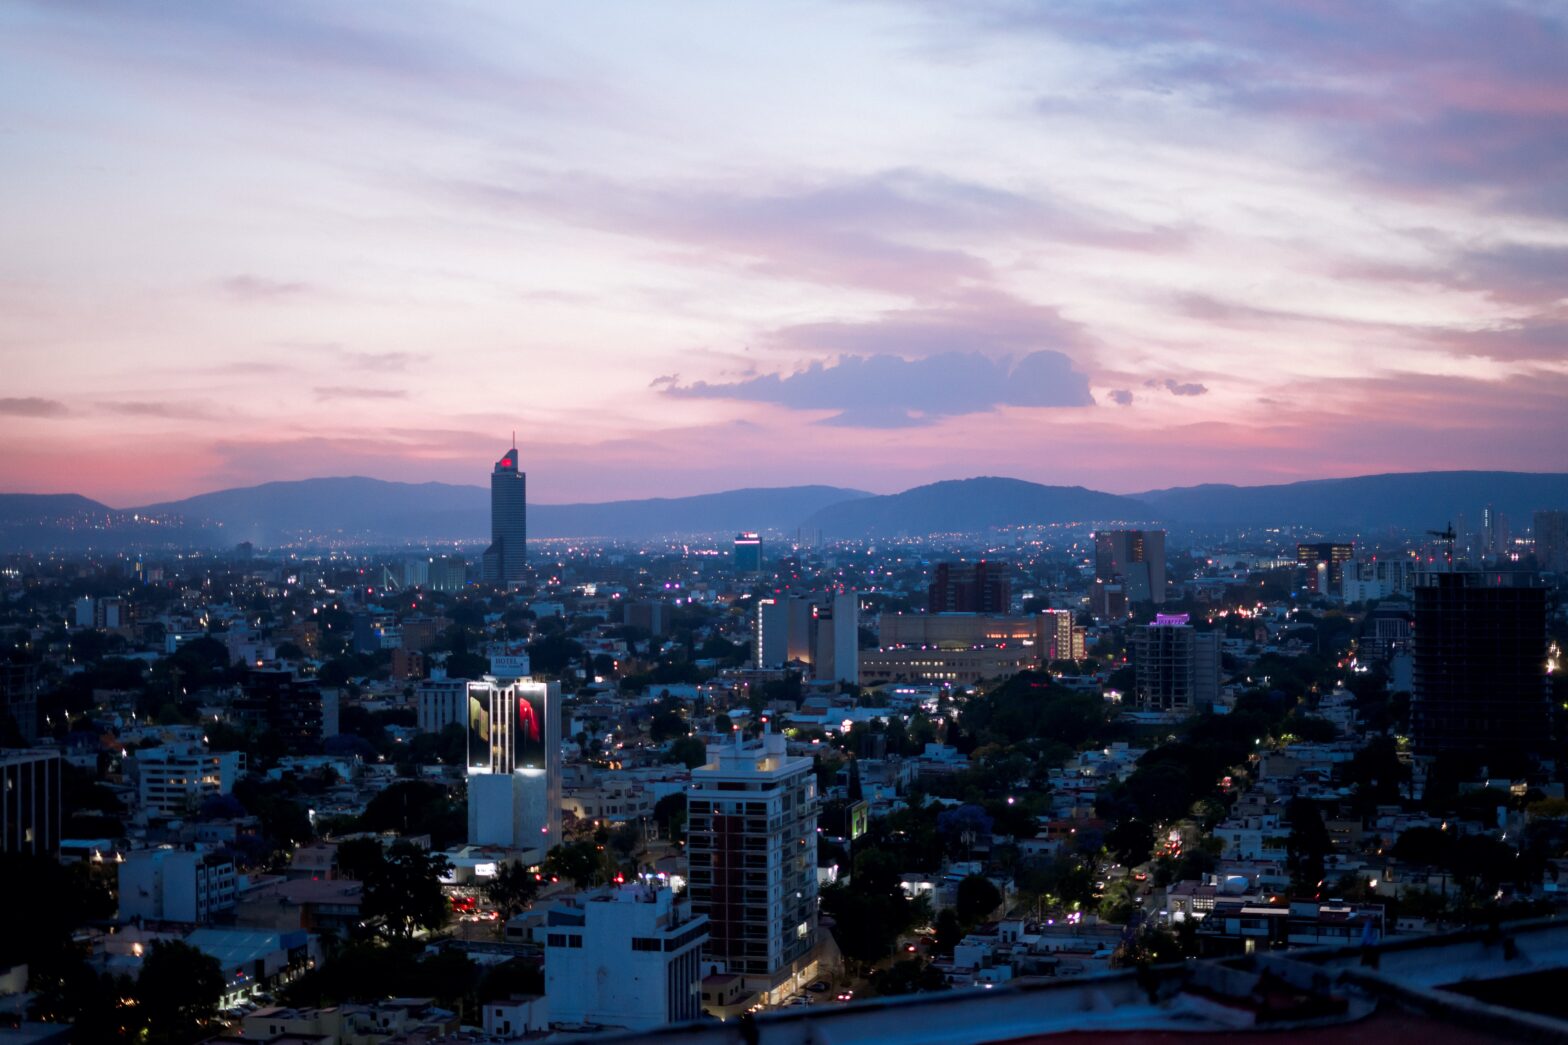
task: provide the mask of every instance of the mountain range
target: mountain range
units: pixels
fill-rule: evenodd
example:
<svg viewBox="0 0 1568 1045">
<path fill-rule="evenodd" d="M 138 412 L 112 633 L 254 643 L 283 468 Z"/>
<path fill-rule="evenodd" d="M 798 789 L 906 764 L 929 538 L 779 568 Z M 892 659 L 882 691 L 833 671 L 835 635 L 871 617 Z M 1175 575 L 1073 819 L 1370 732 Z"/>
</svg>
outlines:
<svg viewBox="0 0 1568 1045">
<path fill-rule="evenodd" d="M 1568 473 L 1426 472 L 1390 474 L 1250 487 L 1214 484 L 1149 491 L 1128 496 L 998 477 L 943 481 L 884 496 L 827 486 L 744 489 L 695 496 L 574 504 L 530 504 L 529 536 L 636 540 L 731 533 L 743 530 L 842 537 L 973 533 L 1003 527 L 1060 523 L 1143 524 L 1201 528 L 1300 526 L 1335 534 L 1389 530 L 1420 532 L 1463 520 L 1475 528 L 1486 505 L 1509 518 L 1516 533 L 1526 529 L 1533 510 L 1568 506 Z M 0 551 L 194 546 L 227 547 L 247 540 L 264 547 L 292 541 L 377 545 L 484 540 L 488 532 L 488 491 L 485 487 L 344 477 L 266 483 L 129 509 L 116 509 L 78 495 L 0 494 Z"/>
</svg>

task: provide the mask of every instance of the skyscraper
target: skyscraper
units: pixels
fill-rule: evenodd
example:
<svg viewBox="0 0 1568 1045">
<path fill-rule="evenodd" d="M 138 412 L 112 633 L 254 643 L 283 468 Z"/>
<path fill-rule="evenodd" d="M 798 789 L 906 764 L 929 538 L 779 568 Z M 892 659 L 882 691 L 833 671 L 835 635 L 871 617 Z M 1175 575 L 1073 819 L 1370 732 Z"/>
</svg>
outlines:
<svg viewBox="0 0 1568 1045">
<path fill-rule="evenodd" d="M 762 542 L 759 532 L 742 532 L 735 537 L 733 545 L 733 567 L 737 573 L 748 574 L 760 573 L 762 566 Z"/>
<path fill-rule="evenodd" d="M 525 576 L 526 558 L 526 474 L 520 470 L 520 457 L 515 443 L 494 466 L 491 479 L 491 543 L 483 555 L 482 576 L 487 583 L 511 584 L 522 580 Z"/>
<path fill-rule="evenodd" d="M 1165 530 L 1113 530 L 1096 532 L 1096 580 L 1107 583 L 1120 582 L 1128 602 L 1151 602 L 1161 605 L 1166 599 Z"/>
<path fill-rule="evenodd" d="M 1416 752 L 1432 756 L 1445 751 L 1496 752 L 1541 751 L 1550 740 L 1551 726 L 1547 665 L 1547 593 L 1533 574 L 1488 572 L 1433 572 L 1419 576 L 1415 592 L 1412 644 L 1414 667 L 1411 718 Z"/>
</svg>

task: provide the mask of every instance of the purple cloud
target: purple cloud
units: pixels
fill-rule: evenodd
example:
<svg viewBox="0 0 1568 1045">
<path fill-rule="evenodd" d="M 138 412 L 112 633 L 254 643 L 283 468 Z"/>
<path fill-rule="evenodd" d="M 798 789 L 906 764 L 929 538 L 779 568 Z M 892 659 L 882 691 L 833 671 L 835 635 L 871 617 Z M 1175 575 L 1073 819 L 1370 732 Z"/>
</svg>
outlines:
<svg viewBox="0 0 1568 1045">
<path fill-rule="evenodd" d="M 861 427 L 898 427 L 929 423 L 936 418 L 987 411 L 999 406 L 1036 407 L 1079 407 L 1093 404 L 1086 379 L 1063 353 L 1041 349 L 1016 360 L 994 359 L 978 352 L 946 352 L 910 360 L 887 354 L 867 356 L 843 355 L 826 362 L 818 360 L 792 373 L 765 374 L 719 385 L 700 381 L 687 385 L 667 385 L 664 392 L 677 397 L 729 399 L 773 403 L 800 410 L 841 410 L 825 423 Z"/>
<path fill-rule="evenodd" d="M 0 397 L 0 415 L 17 417 L 48 418 L 65 416 L 70 412 L 64 403 L 54 400 L 36 397 Z"/>
</svg>

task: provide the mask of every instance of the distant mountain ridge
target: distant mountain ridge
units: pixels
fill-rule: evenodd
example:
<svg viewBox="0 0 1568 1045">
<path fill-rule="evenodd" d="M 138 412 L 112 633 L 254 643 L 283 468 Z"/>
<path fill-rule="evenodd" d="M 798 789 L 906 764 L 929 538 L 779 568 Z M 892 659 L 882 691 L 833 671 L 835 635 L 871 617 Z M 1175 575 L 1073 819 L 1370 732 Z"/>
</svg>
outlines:
<svg viewBox="0 0 1568 1045">
<path fill-rule="evenodd" d="M 1515 533 L 1528 528 L 1534 510 L 1568 507 L 1568 473 L 1525 473 L 1490 471 L 1444 471 L 1385 474 L 1248 487 L 1217 484 L 1149 491 L 1131 496 L 1152 506 L 1167 524 L 1255 526 L 1289 524 L 1343 532 L 1389 528 L 1418 531 L 1439 529 L 1464 517 L 1471 528 L 1479 528 L 1481 510 L 1489 504 L 1508 518 Z"/>
<path fill-rule="evenodd" d="M 1134 499 L 1076 487 L 1048 486 L 1010 478 L 978 477 L 961 480 L 949 480 L 921 486 L 897 494 L 869 497 L 827 506 L 806 519 L 805 528 L 831 538 L 973 532 L 1008 526 L 1077 522 L 1154 521 L 1157 515 L 1150 506 Z"/>
<path fill-rule="evenodd" d="M 995 477 L 940 481 L 886 496 L 827 486 L 744 489 L 695 496 L 529 507 L 529 536 L 639 540 L 756 530 L 842 537 L 976 533 L 1000 527 L 1061 523 L 1218 527 L 1299 526 L 1335 535 L 1390 529 L 1418 532 L 1461 520 L 1475 529 L 1484 506 L 1491 505 L 1522 533 L 1538 508 L 1568 508 L 1568 473 L 1466 472 L 1390 473 L 1253 487 L 1214 484 L 1150 491 L 1130 496 Z M 486 487 L 345 477 L 272 482 L 129 509 L 115 509 L 76 494 L 0 494 L 0 551 L 110 549 L 140 547 L 228 547 L 247 540 L 264 547 L 304 538 L 365 545 L 485 540 L 490 526 Z"/>
</svg>

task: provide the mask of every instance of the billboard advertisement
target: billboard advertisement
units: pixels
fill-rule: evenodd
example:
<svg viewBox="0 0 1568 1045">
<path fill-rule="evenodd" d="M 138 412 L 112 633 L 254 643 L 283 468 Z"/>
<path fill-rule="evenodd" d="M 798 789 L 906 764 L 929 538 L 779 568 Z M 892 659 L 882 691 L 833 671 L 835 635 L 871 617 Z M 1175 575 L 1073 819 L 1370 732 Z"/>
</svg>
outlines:
<svg viewBox="0 0 1568 1045">
<path fill-rule="evenodd" d="M 491 746 L 492 740 L 490 703 L 492 695 L 488 688 L 471 686 L 468 691 L 467 762 L 469 768 L 489 769 L 491 765 Z"/>
<path fill-rule="evenodd" d="M 543 685 L 525 687 L 517 686 L 517 718 L 515 738 L 515 768 L 547 769 L 546 689 Z"/>
</svg>

